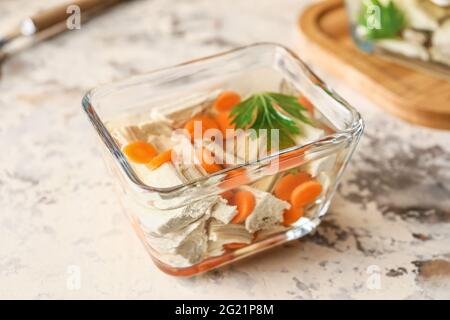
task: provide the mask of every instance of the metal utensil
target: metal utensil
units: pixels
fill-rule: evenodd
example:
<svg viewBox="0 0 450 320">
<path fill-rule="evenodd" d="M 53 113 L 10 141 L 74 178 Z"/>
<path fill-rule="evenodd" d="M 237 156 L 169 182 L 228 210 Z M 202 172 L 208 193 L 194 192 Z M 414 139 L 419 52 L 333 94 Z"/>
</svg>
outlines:
<svg viewBox="0 0 450 320">
<path fill-rule="evenodd" d="M 75 0 L 65 4 L 57 6 L 32 16 L 25 19 L 17 26 L 12 30 L 4 35 L 0 35 L 0 49 L 15 39 L 22 37 L 30 37 L 47 30 L 58 25 L 64 25 L 69 15 L 67 12 L 67 8 L 74 5 L 79 7 L 82 17 L 86 16 L 95 11 L 99 11 L 118 3 L 123 0 Z"/>
<path fill-rule="evenodd" d="M 70 14 L 66 12 L 69 6 L 75 5 L 80 8 L 81 22 L 85 21 L 96 15 L 100 14 L 110 7 L 125 0 L 76 0 L 50 9 L 27 18 L 16 27 L 9 32 L 0 36 L 0 78 L 1 80 L 2 63 L 11 55 L 20 50 L 40 41 L 51 37 L 68 30 L 66 20 Z M 11 50 L 7 45 L 15 39 L 28 38 L 32 41 L 25 41 L 27 45 Z"/>
</svg>

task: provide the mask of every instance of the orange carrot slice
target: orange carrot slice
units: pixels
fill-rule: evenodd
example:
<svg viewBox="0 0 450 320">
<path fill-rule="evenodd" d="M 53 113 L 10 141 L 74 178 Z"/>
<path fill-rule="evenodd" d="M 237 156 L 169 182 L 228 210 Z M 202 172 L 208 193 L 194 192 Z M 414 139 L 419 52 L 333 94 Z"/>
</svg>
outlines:
<svg viewBox="0 0 450 320">
<path fill-rule="evenodd" d="M 145 164 L 149 162 L 157 155 L 157 151 L 155 147 L 151 144 L 143 141 L 136 141 L 128 144 L 123 148 L 123 151 L 129 160 L 133 162 L 141 164 Z"/>
<path fill-rule="evenodd" d="M 289 200 L 294 189 L 299 185 L 307 181 L 311 180 L 311 174 L 304 172 L 299 172 L 296 174 L 292 174 L 290 173 L 281 178 L 275 187 L 274 192 L 275 196 L 284 201 L 289 201 Z"/>
<path fill-rule="evenodd" d="M 223 247 L 225 250 L 232 250 L 239 249 L 246 246 L 248 244 L 244 243 L 239 243 L 235 242 L 237 243 L 232 243 L 224 244 Z"/>
<path fill-rule="evenodd" d="M 287 170 L 296 168 L 303 164 L 305 162 L 303 157 L 301 156 L 294 156 L 296 157 L 288 158 L 280 158 L 278 164 L 279 171 L 285 171 Z"/>
<path fill-rule="evenodd" d="M 284 153 L 279 156 L 280 159 L 285 159 L 290 158 L 296 156 L 300 156 L 305 152 L 308 150 L 304 147 L 303 147 L 301 148 L 300 148 L 287 152 Z"/>
<path fill-rule="evenodd" d="M 270 168 L 274 170 L 283 171 L 295 168 L 301 165 L 305 162 L 303 154 L 306 150 L 306 148 L 300 148 L 283 154 L 278 157 L 270 162 Z"/>
<path fill-rule="evenodd" d="M 296 187 L 292 192 L 290 200 L 293 207 L 298 208 L 302 207 L 314 201 L 322 192 L 322 185 L 316 181 L 312 180 L 303 183 Z"/>
<path fill-rule="evenodd" d="M 184 129 L 187 130 L 188 133 L 192 141 L 194 138 L 195 122 L 201 122 L 201 130 L 202 130 L 201 134 L 202 138 L 206 130 L 211 129 L 220 129 L 219 126 L 216 121 L 212 118 L 208 116 L 204 115 L 197 115 L 190 120 L 184 125 Z"/>
<path fill-rule="evenodd" d="M 246 218 L 250 215 L 254 208 L 256 202 L 255 197 L 252 192 L 243 190 L 236 193 L 232 199 L 231 203 L 237 206 L 237 210 L 238 212 L 234 218 L 232 219 L 232 223 L 240 223 L 244 222 Z"/>
<path fill-rule="evenodd" d="M 230 111 L 236 104 L 240 103 L 241 100 L 240 95 L 235 92 L 231 91 L 225 91 L 220 94 L 219 94 L 214 103 L 214 107 L 216 111 L 221 112 L 226 111 Z"/>
<path fill-rule="evenodd" d="M 227 172 L 225 179 L 220 183 L 220 187 L 227 190 L 230 189 L 236 188 L 243 185 L 247 184 L 251 182 L 251 180 L 247 174 L 245 168 L 238 168 Z"/>
<path fill-rule="evenodd" d="M 216 172 L 222 170 L 222 166 L 216 163 L 214 158 L 210 151 L 204 148 L 200 149 L 196 149 L 196 155 L 198 159 L 200 162 L 200 164 L 205 170 L 208 174 L 211 174 Z"/>
<path fill-rule="evenodd" d="M 166 150 L 153 158 L 147 165 L 148 168 L 152 170 L 154 170 L 158 168 L 162 165 L 167 162 L 170 162 L 172 159 L 172 150 Z"/>
<path fill-rule="evenodd" d="M 230 202 L 234 195 L 235 194 L 231 191 L 230 190 L 226 191 L 220 194 L 220 196 L 227 200 L 227 202 Z"/>
<path fill-rule="evenodd" d="M 225 111 L 224 112 L 220 112 L 216 117 L 215 119 L 219 126 L 222 132 L 224 137 L 230 137 L 234 135 L 235 125 L 231 123 L 232 119 L 229 117 L 230 113 Z"/>
<path fill-rule="evenodd" d="M 298 101 L 301 105 L 305 107 L 310 114 L 313 114 L 314 112 L 314 107 L 312 103 L 304 96 L 300 96 L 298 99 Z"/>
<path fill-rule="evenodd" d="M 283 224 L 286 226 L 288 226 L 294 223 L 301 218 L 304 214 L 304 210 L 302 207 L 296 208 L 292 207 L 288 210 L 285 210 L 283 214 L 284 220 L 283 219 Z"/>
</svg>

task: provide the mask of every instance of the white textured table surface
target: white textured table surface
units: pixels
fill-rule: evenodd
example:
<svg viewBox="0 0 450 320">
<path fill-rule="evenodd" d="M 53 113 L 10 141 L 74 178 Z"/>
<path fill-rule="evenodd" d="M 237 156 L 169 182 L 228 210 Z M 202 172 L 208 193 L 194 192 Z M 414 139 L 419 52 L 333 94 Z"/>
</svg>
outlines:
<svg viewBox="0 0 450 320">
<path fill-rule="evenodd" d="M 389 116 L 348 88 L 322 74 L 341 94 L 361 111 L 366 122 L 366 132 L 346 173 L 326 219 L 315 234 L 227 267 L 194 278 L 180 279 L 164 275 L 153 265 L 122 212 L 113 190 L 113 181 L 106 172 L 89 124 L 80 107 L 80 100 L 85 91 L 97 84 L 257 41 L 275 41 L 297 49 L 296 18 L 307 1 L 295 0 L 187 0 L 183 1 L 141 0 L 126 4 L 82 27 L 22 52 L 4 63 L 0 86 L 0 298 L 224 298 L 228 299 L 249 298 L 450 298 L 450 133 L 415 127 Z M 0 28 L 4 29 L 29 13 L 60 1 L 4 0 L 0 2 Z"/>
</svg>

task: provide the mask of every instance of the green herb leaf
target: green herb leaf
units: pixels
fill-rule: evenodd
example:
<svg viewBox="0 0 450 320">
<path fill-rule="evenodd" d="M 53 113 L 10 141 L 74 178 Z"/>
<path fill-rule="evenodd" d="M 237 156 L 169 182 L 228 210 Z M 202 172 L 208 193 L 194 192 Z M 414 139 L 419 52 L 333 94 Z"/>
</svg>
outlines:
<svg viewBox="0 0 450 320">
<path fill-rule="evenodd" d="M 298 127 L 297 120 L 311 125 L 311 121 L 302 113 L 306 111 L 306 108 L 300 104 L 297 97 L 277 93 L 267 92 L 253 95 L 235 106 L 233 108 L 230 113 L 231 123 L 235 125 L 238 129 L 267 129 L 267 139 L 268 147 L 270 150 L 271 136 L 271 129 L 279 129 L 279 145 L 281 149 L 295 145 L 295 141 L 292 136 L 300 134 L 300 128 Z"/>
<path fill-rule="evenodd" d="M 365 39 L 372 40 L 394 38 L 406 27 L 406 20 L 404 14 L 392 0 L 385 4 L 383 4 L 378 0 L 363 0 L 360 13 L 357 20 L 359 29 Z"/>
</svg>

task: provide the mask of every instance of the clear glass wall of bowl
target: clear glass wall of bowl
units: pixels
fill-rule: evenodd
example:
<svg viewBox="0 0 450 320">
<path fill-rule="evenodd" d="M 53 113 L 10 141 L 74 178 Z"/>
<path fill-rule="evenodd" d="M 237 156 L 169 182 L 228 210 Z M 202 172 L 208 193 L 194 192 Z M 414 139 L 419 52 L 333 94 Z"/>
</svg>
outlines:
<svg viewBox="0 0 450 320">
<path fill-rule="evenodd" d="M 170 274 L 184 276 L 197 274 L 303 236 L 315 229 L 327 211 L 339 180 L 363 131 L 363 123 L 358 112 L 338 96 L 310 71 L 296 55 L 284 47 L 273 44 L 256 44 L 136 77 L 89 91 L 83 100 L 83 106 L 98 134 L 107 165 L 117 180 L 122 204 L 136 231 L 153 260 L 162 270 Z M 156 188 L 143 182 L 139 175 L 132 167 L 111 134 L 111 126 L 118 121 L 133 125 L 155 109 L 170 110 L 180 105 L 191 105 L 207 103 L 221 90 L 238 90 L 243 96 L 262 91 L 271 91 L 305 95 L 315 106 L 314 121 L 325 134 L 316 140 L 276 152 L 264 158 L 230 167 L 193 182 L 168 188 Z M 167 237 L 156 237 L 150 226 L 154 223 L 153 212 L 167 212 L 208 202 L 224 192 L 247 186 L 263 185 L 270 189 L 270 183 L 289 172 L 306 172 L 322 184 L 323 190 L 319 197 L 305 208 L 305 215 L 292 225 L 254 232 L 246 245 L 233 248 L 215 250 L 215 241 L 204 237 L 211 225 L 211 220 L 198 220 L 192 228 L 198 231 L 198 236 L 183 244 L 183 250 L 191 252 L 203 251 L 194 261 L 182 259 L 170 250 L 170 241 L 177 241 L 174 234 L 167 233 Z M 245 180 L 241 175 L 245 171 Z M 208 250 L 204 253 L 205 245 Z"/>
</svg>

